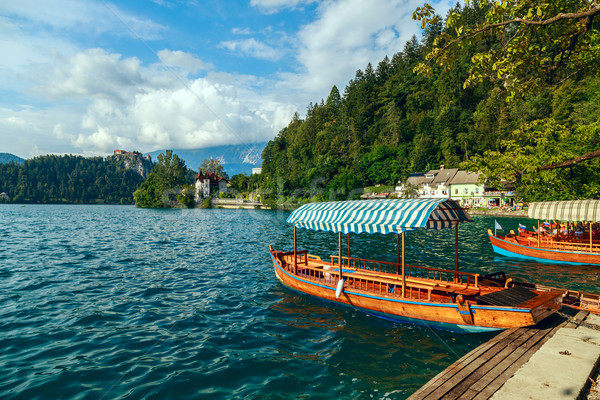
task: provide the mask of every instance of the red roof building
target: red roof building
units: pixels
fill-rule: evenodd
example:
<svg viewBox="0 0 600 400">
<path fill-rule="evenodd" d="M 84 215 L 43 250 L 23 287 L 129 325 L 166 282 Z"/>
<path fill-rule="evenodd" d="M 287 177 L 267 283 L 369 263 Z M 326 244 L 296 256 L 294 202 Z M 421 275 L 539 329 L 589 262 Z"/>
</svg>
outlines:
<svg viewBox="0 0 600 400">
<path fill-rule="evenodd" d="M 223 192 L 223 193 L 227 191 L 227 187 L 228 181 L 220 176 L 213 173 L 208 172 L 204 173 L 200 170 L 195 179 L 195 189 L 196 187 L 195 198 L 198 202 L 200 199 L 209 197 L 213 193 Z"/>
</svg>

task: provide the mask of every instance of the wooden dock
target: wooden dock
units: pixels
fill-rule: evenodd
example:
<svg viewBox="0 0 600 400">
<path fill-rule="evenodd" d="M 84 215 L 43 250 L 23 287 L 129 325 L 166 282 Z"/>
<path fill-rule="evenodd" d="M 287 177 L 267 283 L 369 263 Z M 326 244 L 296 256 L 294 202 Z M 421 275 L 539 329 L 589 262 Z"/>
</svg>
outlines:
<svg viewBox="0 0 600 400">
<path fill-rule="evenodd" d="M 567 318 L 554 314 L 533 327 L 511 329 L 504 331 L 492 339 L 472 351 L 451 365 L 431 380 L 409 398 L 411 400 L 432 399 L 472 399 L 477 400 L 488 399 L 494 395 L 531 357 L 545 343 L 561 328 L 573 324 L 568 322 Z M 583 312 L 575 316 L 578 320 L 582 321 L 587 313 Z"/>
</svg>

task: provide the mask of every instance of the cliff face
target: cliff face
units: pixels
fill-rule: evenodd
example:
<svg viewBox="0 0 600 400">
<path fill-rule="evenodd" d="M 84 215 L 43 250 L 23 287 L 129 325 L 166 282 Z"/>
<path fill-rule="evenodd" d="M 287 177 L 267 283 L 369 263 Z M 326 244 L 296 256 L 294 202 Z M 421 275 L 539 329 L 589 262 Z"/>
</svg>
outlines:
<svg viewBox="0 0 600 400">
<path fill-rule="evenodd" d="M 139 174 L 145 179 L 146 179 L 153 165 L 150 155 L 143 156 L 141 153 L 135 151 L 133 152 L 128 152 L 119 150 L 115 150 L 113 157 L 117 160 L 121 162 L 124 168 L 133 170 Z"/>
</svg>

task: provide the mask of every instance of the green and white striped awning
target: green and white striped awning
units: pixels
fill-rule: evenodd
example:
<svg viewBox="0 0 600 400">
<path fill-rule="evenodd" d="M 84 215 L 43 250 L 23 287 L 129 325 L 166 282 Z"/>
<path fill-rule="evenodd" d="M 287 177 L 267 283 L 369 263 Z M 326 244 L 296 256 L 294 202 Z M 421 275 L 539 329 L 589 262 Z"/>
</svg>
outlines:
<svg viewBox="0 0 600 400">
<path fill-rule="evenodd" d="M 397 200 L 388 199 L 384 200 L 350 201 L 314 203 L 304 205 L 294 211 L 286 221 L 300 228 L 346 233 L 401 233 L 419 228 L 438 229 L 451 227 L 461 222 L 468 222 L 472 220 L 468 213 L 454 201 L 445 199 L 415 199 Z"/>
<path fill-rule="evenodd" d="M 530 203 L 528 211 L 528 218 L 544 220 L 575 221 L 600 222 L 600 200 L 576 200 L 574 201 L 564 201 L 538 202 Z"/>
</svg>

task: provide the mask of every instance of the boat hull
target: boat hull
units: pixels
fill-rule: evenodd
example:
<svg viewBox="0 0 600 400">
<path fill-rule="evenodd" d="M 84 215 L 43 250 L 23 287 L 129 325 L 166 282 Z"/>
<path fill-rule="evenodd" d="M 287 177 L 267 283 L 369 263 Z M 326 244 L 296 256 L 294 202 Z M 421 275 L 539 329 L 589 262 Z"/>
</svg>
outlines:
<svg viewBox="0 0 600 400">
<path fill-rule="evenodd" d="M 506 256 L 536 260 L 544 262 L 548 262 L 570 264 L 579 264 L 600 265 L 600 254 L 591 252 L 567 251 L 550 247 L 543 247 L 539 248 L 517 243 L 488 233 L 493 249 L 497 253 Z"/>
<path fill-rule="evenodd" d="M 294 290 L 314 296 L 324 300 L 358 308 L 368 313 L 387 319 L 430 325 L 451 331 L 478 332 L 533 325 L 549 315 L 559 308 L 562 297 L 555 294 L 548 296 L 548 301 L 542 305 L 533 309 L 514 307 L 504 307 L 481 305 L 471 305 L 469 311 L 461 310 L 458 304 L 449 302 L 438 302 L 422 300 L 417 301 L 406 298 L 393 298 L 353 289 L 344 289 L 340 296 L 336 298 L 336 285 L 327 285 L 312 281 L 293 274 L 281 266 L 276 258 L 271 255 L 276 276 L 284 285 Z M 466 324 L 463 314 L 467 312 L 472 315 L 473 324 Z"/>
</svg>

